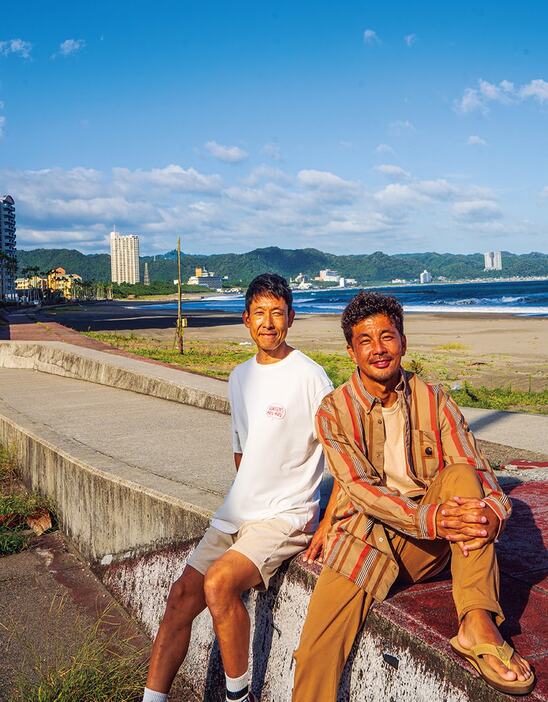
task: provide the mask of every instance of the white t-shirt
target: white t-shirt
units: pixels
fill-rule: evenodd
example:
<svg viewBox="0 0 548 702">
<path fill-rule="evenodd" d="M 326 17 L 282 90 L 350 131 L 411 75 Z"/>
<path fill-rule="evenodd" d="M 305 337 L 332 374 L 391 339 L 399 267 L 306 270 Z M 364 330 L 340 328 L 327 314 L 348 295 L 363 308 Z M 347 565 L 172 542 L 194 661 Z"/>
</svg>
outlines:
<svg viewBox="0 0 548 702">
<path fill-rule="evenodd" d="M 420 487 L 407 472 L 404 441 L 405 425 L 399 399 L 391 408 L 382 408 L 385 432 L 384 457 L 384 473 L 386 486 L 393 490 L 397 490 L 403 495 L 411 495 L 420 491 Z"/>
<path fill-rule="evenodd" d="M 229 390 L 232 415 L 233 451 L 243 455 L 235 480 L 222 505 L 213 517 L 212 526 L 226 533 L 236 533 L 244 522 L 278 517 L 284 519 L 297 530 L 312 531 L 317 525 L 319 509 L 319 491 L 323 470 L 322 449 L 315 434 L 314 420 L 316 411 L 323 397 L 334 389 L 323 368 L 302 353 L 294 349 L 286 358 L 271 364 L 259 364 L 255 357 L 235 368 L 229 379 Z"/>
</svg>

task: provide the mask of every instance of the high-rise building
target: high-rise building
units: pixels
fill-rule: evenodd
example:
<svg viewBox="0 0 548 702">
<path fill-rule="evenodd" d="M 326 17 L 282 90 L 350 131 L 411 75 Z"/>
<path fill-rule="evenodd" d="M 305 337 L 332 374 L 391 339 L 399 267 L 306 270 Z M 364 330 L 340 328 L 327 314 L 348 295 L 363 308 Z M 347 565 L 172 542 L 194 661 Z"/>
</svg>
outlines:
<svg viewBox="0 0 548 702">
<path fill-rule="evenodd" d="M 502 270 L 502 256 L 500 251 L 496 251 L 494 252 L 488 252 L 484 253 L 484 261 L 485 263 L 484 270 Z"/>
<path fill-rule="evenodd" d="M 110 237 L 111 259 L 111 278 L 113 283 L 140 283 L 139 258 L 139 237 L 136 235 L 121 236 L 118 232 L 112 231 Z"/>
<path fill-rule="evenodd" d="M 427 284 L 431 282 L 432 282 L 432 275 L 425 269 L 420 275 L 420 283 L 423 284 Z"/>
<path fill-rule="evenodd" d="M 150 279 L 148 266 L 148 262 L 144 262 L 144 279 L 143 281 L 145 286 L 149 286 L 150 284 Z"/>
<path fill-rule="evenodd" d="M 14 199 L 9 195 L 0 198 L 0 295 L 1 299 L 15 299 L 16 256 L 16 233 L 15 204 Z"/>
</svg>

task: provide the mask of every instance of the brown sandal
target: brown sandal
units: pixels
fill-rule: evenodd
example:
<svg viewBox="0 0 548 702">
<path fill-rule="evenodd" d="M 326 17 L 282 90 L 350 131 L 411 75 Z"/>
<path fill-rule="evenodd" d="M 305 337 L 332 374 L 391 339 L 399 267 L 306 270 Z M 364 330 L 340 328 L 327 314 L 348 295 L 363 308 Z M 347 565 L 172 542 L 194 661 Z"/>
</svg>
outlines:
<svg viewBox="0 0 548 702">
<path fill-rule="evenodd" d="M 492 669 L 483 659 L 483 655 L 492 655 L 499 659 L 506 667 L 510 667 L 510 661 L 515 650 L 506 642 L 499 646 L 487 643 L 475 646 L 470 649 L 466 649 L 459 644 L 457 637 L 450 640 L 451 649 L 458 655 L 469 662 L 478 672 L 483 679 L 491 686 L 496 689 L 507 694 L 520 695 L 525 695 L 531 692 L 535 684 L 536 680 L 533 671 L 525 681 L 509 681 L 505 680 Z"/>
</svg>

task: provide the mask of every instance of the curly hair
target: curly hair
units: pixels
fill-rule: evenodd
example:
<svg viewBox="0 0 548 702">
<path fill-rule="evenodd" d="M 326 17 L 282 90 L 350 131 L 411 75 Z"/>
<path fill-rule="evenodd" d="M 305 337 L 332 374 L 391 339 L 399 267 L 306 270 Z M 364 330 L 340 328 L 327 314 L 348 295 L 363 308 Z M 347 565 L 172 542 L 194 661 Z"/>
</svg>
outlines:
<svg viewBox="0 0 548 702">
<path fill-rule="evenodd" d="M 402 336 L 404 334 L 403 319 L 403 309 L 399 302 L 393 297 L 374 292 L 361 291 L 351 300 L 344 310 L 341 319 L 341 325 L 348 345 L 352 344 L 352 328 L 362 320 L 374 315 L 380 314 L 384 314 L 389 317 Z"/>
<path fill-rule="evenodd" d="M 251 303 L 256 297 L 263 295 L 284 299 L 287 305 L 289 313 L 292 309 L 293 297 L 292 292 L 286 279 L 275 273 L 264 273 L 254 278 L 247 289 L 245 297 L 245 309 L 249 314 Z"/>
</svg>

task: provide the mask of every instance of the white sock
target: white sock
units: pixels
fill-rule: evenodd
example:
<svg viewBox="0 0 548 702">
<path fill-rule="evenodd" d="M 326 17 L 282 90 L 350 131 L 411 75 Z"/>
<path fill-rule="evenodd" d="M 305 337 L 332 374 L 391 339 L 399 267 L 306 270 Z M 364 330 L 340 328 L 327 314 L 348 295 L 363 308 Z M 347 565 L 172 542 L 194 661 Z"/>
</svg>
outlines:
<svg viewBox="0 0 548 702">
<path fill-rule="evenodd" d="M 145 687 L 144 694 L 142 702 L 167 702 L 168 698 L 168 694 L 155 691 Z"/>
<path fill-rule="evenodd" d="M 226 682 L 226 691 L 227 689 L 226 698 L 227 702 L 242 702 L 248 699 L 249 687 L 248 688 L 249 671 L 246 671 L 243 675 L 237 678 L 232 678 L 225 674 Z"/>
</svg>

